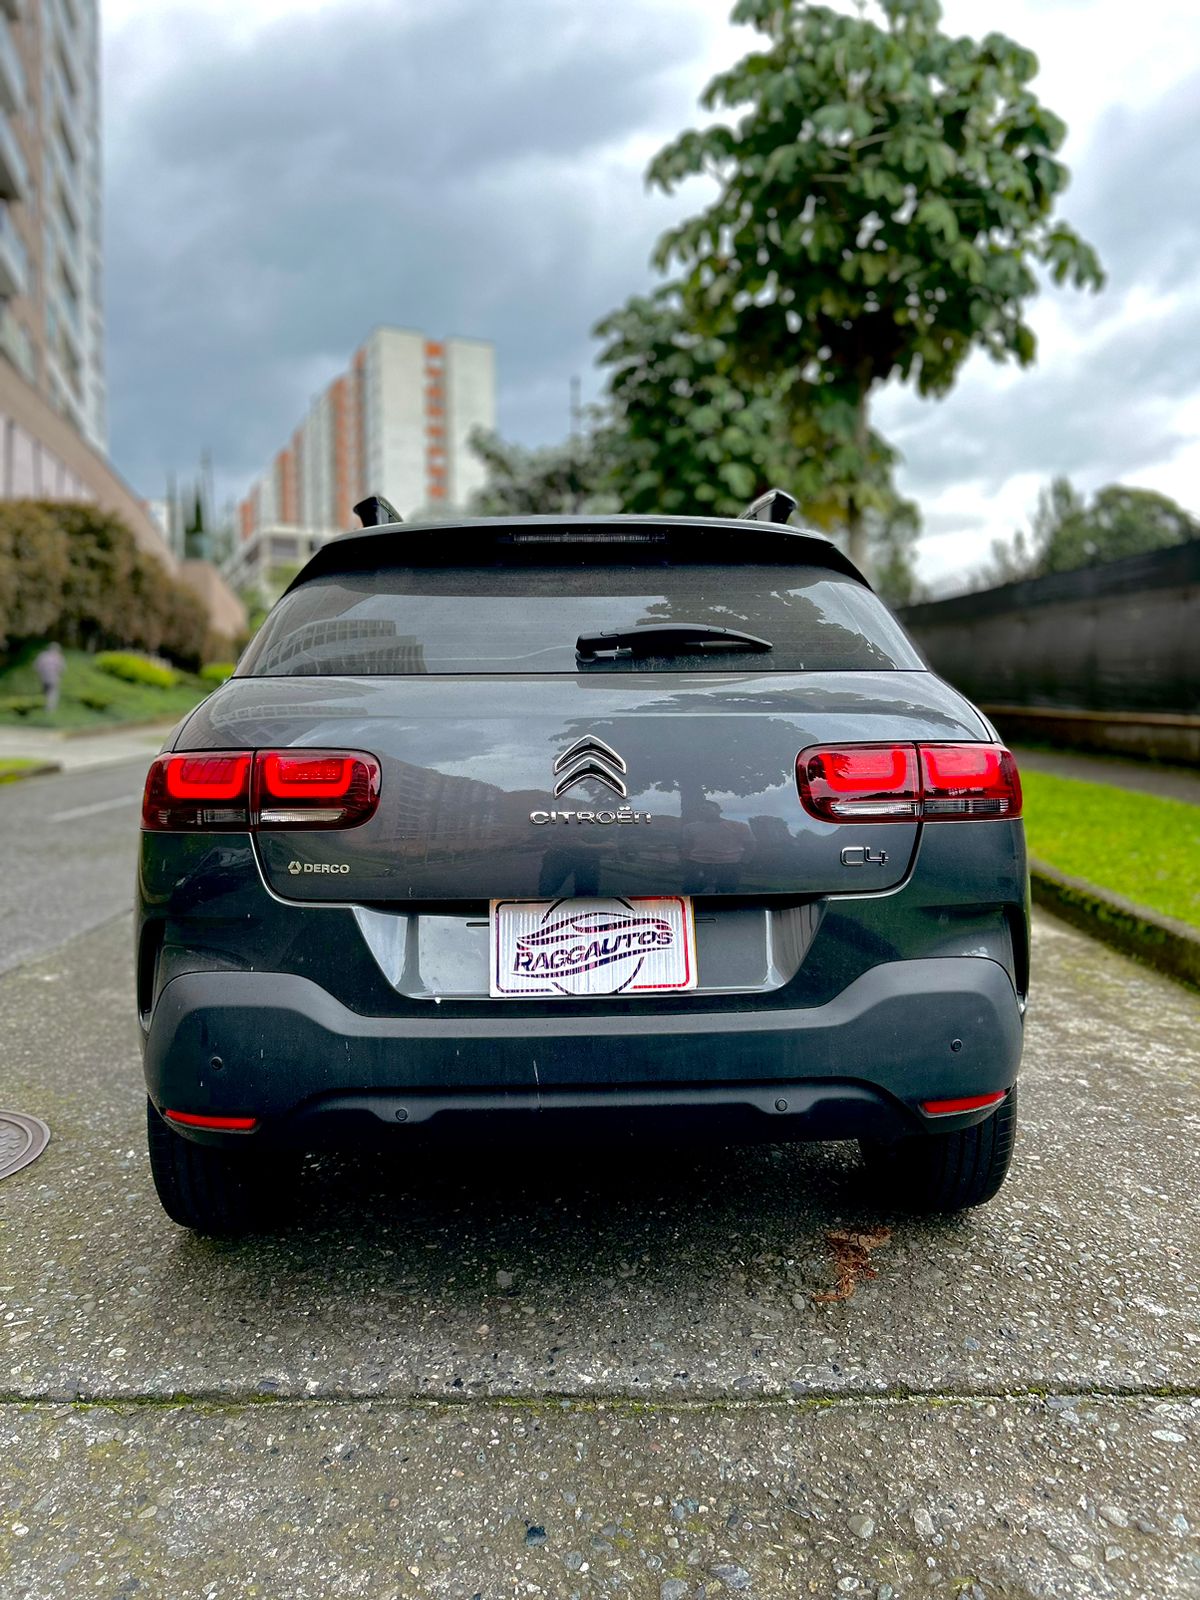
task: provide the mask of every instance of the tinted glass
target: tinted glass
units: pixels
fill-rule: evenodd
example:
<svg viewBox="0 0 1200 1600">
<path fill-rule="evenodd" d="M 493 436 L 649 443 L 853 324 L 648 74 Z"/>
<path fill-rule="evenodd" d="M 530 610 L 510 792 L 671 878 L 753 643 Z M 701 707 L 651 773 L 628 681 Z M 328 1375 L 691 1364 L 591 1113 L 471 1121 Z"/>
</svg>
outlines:
<svg viewBox="0 0 1200 1600">
<path fill-rule="evenodd" d="M 852 579 L 824 569 L 769 563 L 742 565 L 605 561 L 597 566 L 572 563 L 502 567 L 417 567 L 343 573 L 314 579 L 286 597 L 273 612 L 240 663 L 239 674 L 260 676 L 693 671 L 739 672 L 913 669 L 924 665 L 900 626 L 874 594 Z M 689 648 L 682 652 L 581 662 L 575 657 L 578 635 L 664 622 L 698 624 L 747 632 L 771 642 L 770 653 Z"/>
</svg>

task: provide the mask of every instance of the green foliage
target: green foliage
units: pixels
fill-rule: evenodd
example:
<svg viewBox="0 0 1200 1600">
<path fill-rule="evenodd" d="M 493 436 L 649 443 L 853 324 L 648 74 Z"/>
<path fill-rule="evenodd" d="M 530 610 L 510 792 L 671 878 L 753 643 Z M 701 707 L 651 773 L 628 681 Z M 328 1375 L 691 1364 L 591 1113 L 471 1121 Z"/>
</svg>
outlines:
<svg viewBox="0 0 1200 1600">
<path fill-rule="evenodd" d="M 3 757 L 0 761 L 0 784 L 14 782 L 31 775 L 35 775 L 42 772 L 57 770 L 56 765 L 37 758 Z"/>
<path fill-rule="evenodd" d="M 160 662 L 129 652 L 102 652 L 96 656 L 96 665 L 100 670 L 125 681 L 160 688 L 172 688 L 178 680 L 178 675 L 174 670 Z"/>
<path fill-rule="evenodd" d="M 1022 773 L 1026 830 L 1031 854 L 1065 872 L 1116 892 L 1141 905 L 1200 928 L 1200 807 L 1183 802 L 1084 781 L 1028 771 Z M 1169 853 L 1162 848 L 1166 838 L 1172 842 Z"/>
<path fill-rule="evenodd" d="M 127 526 L 116 517 L 88 504 L 14 501 L 0 504 L 0 651 L 14 652 L 25 642 L 54 637 L 65 645 L 91 650 L 127 647 L 167 655 L 184 667 L 197 666 L 204 655 L 208 623 L 204 604 L 156 558 L 139 547 Z"/>
<path fill-rule="evenodd" d="M 776 484 L 795 491 L 804 460 L 789 440 L 787 411 L 776 394 L 731 378 L 729 353 L 723 341 L 691 330 L 674 287 L 665 287 L 649 297 L 635 297 L 598 324 L 594 332 L 604 342 L 598 361 L 607 369 L 612 421 L 601 437 L 609 458 L 602 470 L 623 512 L 737 516 L 758 493 Z"/>
<path fill-rule="evenodd" d="M 972 349 L 1028 365 L 1037 347 L 1023 313 L 1043 265 L 1057 282 L 1098 288 L 1103 278 L 1093 249 L 1052 214 L 1069 175 L 1057 156 L 1066 128 L 1031 92 L 1037 59 L 998 32 L 977 41 L 944 34 L 938 0 L 881 0 L 882 22 L 799 0 L 738 0 L 732 16 L 764 34 L 764 45 L 712 81 L 704 105 L 736 114 L 736 120 L 686 132 L 658 154 L 649 179 L 668 192 L 695 175 L 716 180 L 716 199 L 663 236 L 657 260 L 682 265 L 685 312 L 700 332 L 725 341 L 741 379 L 772 387 L 815 440 L 832 441 L 825 453 L 827 487 L 844 512 L 853 554 L 860 559 L 879 466 L 867 416 L 871 391 L 892 376 L 913 384 L 922 395 L 946 394 Z"/>
<path fill-rule="evenodd" d="M 204 665 L 201 669 L 199 675 L 201 681 L 215 686 L 225 682 L 233 673 L 235 669 L 235 662 L 214 662 Z"/>
<path fill-rule="evenodd" d="M 1200 521 L 1168 497 L 1155 491 L 1116 484 L 1099 489 L 1088 503 L 1065 477 L 1059 476 L 1040 492 L 1028 535 L 1019 529 L 1011 541 L 994 541 L 991 557 L 978 574 L 979 586 L 984 587 L 1049 573 L 1074 570 L 1160 549 L 1200 537 Z"/>
<path fill-rule="evenodd" d="M 40 646 L 31 643 L 17 651 L 8 667 L 0 667 L 0 727 L 101 728 L 126 724 L 173 721 L 194 707 L 214 687 L 197 676 L 179 672 L 173 687 L 165 688 L 114 676 L 101 668 L 95 655 L 69 648 L 65 651 L 66 667 L 61 681 L 59 706 L 52 716 L 44 711 L 44 697 L 33 665 Z"/>
<path fill-rule="evenodd" d="M 561 445 L 530 450 L 504 442 L 496 435 L 477 430 L 470 440 L 472 450 L 484 462 L 488 476 L 484 487 L 473 495 L 468 509 L 471 515 L 483 517 L 589 513 L 599 515 L 620 509 L 608 483 L 613 441 L 606 427 L 584 434 L 574 435 Z"/>
</svg>

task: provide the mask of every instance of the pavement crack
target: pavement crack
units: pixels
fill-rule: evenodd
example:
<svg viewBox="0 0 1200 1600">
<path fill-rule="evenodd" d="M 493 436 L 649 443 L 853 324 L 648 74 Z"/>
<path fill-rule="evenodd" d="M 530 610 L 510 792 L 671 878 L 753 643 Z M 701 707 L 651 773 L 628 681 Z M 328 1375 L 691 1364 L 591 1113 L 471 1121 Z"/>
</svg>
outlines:
<svg viewBox="0 0 1200 1600">
<path fill-rule="evenodd" d="M 1200 1386 L 1089 1385 L 1077 1387 L 1021 1387 L 999 1389 L 808 1392 L 794 1395 L 704 1396 L 637 1395 L 628 1393 L 519 1395 L 515 1394 L 444 1395 L 404 1393 L 334 1391 L 299 1395 L 251 1390 L 230 1392 L 118 1393 L 59 1396 L 0 1392 L 0 1407 L 55 1410 L 133 1409 L 190 1409 L 219 1411 L 260 1407 L 376 1406 L 436 1412 L 511 1409 L 547 1414 L 564 1411 L 635 1414 L 740 1412 L 745 1413 L 861 1408 L 967 1406 L 1085 1401 L 1200 1402 Z"/>
</svg>

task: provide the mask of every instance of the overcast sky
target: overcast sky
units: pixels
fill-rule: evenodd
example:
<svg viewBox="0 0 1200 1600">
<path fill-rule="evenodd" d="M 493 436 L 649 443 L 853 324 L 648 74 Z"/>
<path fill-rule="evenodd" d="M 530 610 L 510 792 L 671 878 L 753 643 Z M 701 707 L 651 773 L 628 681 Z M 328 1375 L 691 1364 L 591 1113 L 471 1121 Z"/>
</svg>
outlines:
<svg viewBox="0 0 1200 1600">
<path fill-rule="evenodd" d="M 591 324 L 653 278 L 647 260 L 657 234 L 690 200 L 646 193 L 643 168 L 660 143 L 698 118 L 698 91 L 755 37 L 729 28 L 724 0 L 296 0 L 104 0 L 109 388 L 113 460 L 143 495 L 160 495 L 169 468 L 187 473 L 205 447 L 214 453 L 220 491 L 240 495 L 371 327 L 381 322 L 492 339 L 498 348 L 500 431 L 528 443 L 553 442 L 566 432 L 570 375 L 593 387 Z M 1156 487 L 1200 510 L 1200 9 L 1193 0 L 1011 0 L 946 0 L 947 26 L 977 34 L 1000 28 L 1039 54 L 1038 93 L 1071 127 L 1065 156 L 1075 175 L 1061 212 L 1099 248 L 1110 282 L 1101 297 L 1045 290 L 1034 311 L 1040 362 L 1026 373 L 973 359 L 949 400 L 923 404 L 900 390 L 882 396 L 875 421 L 906 455 L 900 485 L 923 509 L 922 574 L 936 583 L 981 561 L 992 539 L 1023 522 L 1043 481 L 1064 471 L 1085 489 L 1116 480 Z"/>
</svg>

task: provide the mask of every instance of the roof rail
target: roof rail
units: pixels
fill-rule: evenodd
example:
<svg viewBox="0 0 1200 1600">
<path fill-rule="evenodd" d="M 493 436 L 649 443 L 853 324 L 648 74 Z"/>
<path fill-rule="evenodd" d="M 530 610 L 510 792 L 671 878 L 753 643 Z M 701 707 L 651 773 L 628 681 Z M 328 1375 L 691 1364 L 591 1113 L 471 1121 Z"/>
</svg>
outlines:
<svg viewBox="0 0 1200 1600">
<path fill-rule="evenodd" d="M 739 520 L 753 520 L 786 525 L 790 517 L 798 508 L 798 500 L 780 488 L 771 488 L 757 498 L 739 514 Z"/>
<path fill-rule="evenodd" d="M 364 528 L 402 523 L 402 517 L 387 499 L 381 495 L 370 495 L 355 505 L 352 509 L 359 518 Z"/>
</svg>

